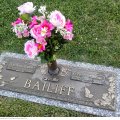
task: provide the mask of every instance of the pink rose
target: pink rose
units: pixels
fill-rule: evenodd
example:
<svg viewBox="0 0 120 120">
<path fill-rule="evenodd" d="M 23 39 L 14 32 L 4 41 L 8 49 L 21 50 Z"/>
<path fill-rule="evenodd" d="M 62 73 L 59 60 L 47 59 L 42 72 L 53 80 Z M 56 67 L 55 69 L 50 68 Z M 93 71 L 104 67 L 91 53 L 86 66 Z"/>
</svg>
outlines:
<svg viewBox="0 0 120 120">
<path fill-rule="evenodd" d="M 68 19 L 66 22 L 65 27 L 67 31 L 72 32 L 73 28 L 73 23 Z"/>
<path fill-rule="evenodd" d="M 33 58 L 38 55 L 38 48 L 35 43 L 34 40 L 30 40 L 26 42 L 24 46 L 24 49 L 25 53 L 29 56 L 27 57 Z"/>
<path fill-rule="evenodd" d="M 74 36 L 71 32 L 68 32 L 62 37 L 67 40 L 72 40 Z"/>
<path fill-rule="evenodd" d="M 33 13 L 36 7 L 37 6 L 33 7 L 33 3 L 31 2 L 27 2 L 22 5 L 18 7 L 19 12 L 20 10 L 20 15 L 22 14 L 29 13 L 27 14 Z"/>
<path fill-rule="evenodd" d="M 50 16 L 49 17 L 50 21 L 53 25 L 59 29 L 63 28 L 65 25 L 66 19 L 65 18 L 60 11 L 54 10 L 56 11 L 51 12 Z"/>
<path fill-rule="evenodd" d="M 41 29 L 40 25 L 34 25 L 34 26 L 30 31 L 31 36 L 36 39 L 39 37 L 41 37 L 41 33 L 40 35 L 41 31 Z"/>
</svg>

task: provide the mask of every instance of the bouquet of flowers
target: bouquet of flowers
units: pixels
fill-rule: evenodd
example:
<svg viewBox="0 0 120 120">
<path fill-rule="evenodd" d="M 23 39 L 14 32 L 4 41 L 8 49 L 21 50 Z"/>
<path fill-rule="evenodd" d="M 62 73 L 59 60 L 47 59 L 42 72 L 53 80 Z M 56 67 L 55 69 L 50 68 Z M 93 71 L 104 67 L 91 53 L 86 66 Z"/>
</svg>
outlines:
<svg viewBox="0 0 120 120">
<path fill-rule="evenodd" d="M 73 32 L 73 25 L 71 20 L 66 20 L 65 16 L 59 11 L 56 10 L 51 12 L 47 12 L 46 10 L 46 6 L 40 6 L 40 8 L 38 10 L 39 15 L 34 15 L 34 11 L 36 10 L 36 6 L 34 6 L 32 2 L 28 2 L 18 7 L 19 12 L 20 10 L 19 17 L 16 21 L 12 22 L 12 29 L 18 38 L 25 38 L 28 40 L 24 45 L 24 50 L 27 55 L 31 58 L 35 58 L 36 56 L 40 56 L 41 58 L 45 60 L 49 63 L 52 63 L 56 61 L 55 53 L 60 50 L 63 46 L 65 44 L 72 40 L 74 35 L 73 36 L 72 30 Z"/>
</svg>

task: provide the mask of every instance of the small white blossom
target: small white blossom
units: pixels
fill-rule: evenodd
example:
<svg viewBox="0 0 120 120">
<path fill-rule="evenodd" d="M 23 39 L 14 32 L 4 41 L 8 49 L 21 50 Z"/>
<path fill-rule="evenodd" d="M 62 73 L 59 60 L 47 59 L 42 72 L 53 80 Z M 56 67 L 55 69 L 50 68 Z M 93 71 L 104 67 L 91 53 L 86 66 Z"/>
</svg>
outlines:
<svg viewBox="0 0 120 120">
<path fill-rule="evenodd" d="M 60 31 L 60 33 L 63 37 L 64 39 L 68 40 L 72 40 L 74 36 L 74 34 L 68 31 L 64 28 L 60 29 L 59 29 L 55 32 Z"/>
<path fill-rule="evenodd" d="M 13 27 L 13 32 L 18 33 L 16 32 L 21 32 L 22 34 L 23 31 L 28 29 L 28 28 L 27 24 L 21 23 L 19 24 L 17 24 L 17 25 Z"/>
<path fill-rule="evenodd" d="M 57 32 L 60 31 L 60 34 L 63 36 L 69 32 L 64 28 L 61 29 L 57 29 Z"/>
<path fill-rule="evenodd" d="M 40 6 L 40 9 L 39 7 L 38 12 L 42 14 L 44 17 L 45 15 L 46 14 L 47 14 L 46 10 L 46 6 Z"/>
</svg>

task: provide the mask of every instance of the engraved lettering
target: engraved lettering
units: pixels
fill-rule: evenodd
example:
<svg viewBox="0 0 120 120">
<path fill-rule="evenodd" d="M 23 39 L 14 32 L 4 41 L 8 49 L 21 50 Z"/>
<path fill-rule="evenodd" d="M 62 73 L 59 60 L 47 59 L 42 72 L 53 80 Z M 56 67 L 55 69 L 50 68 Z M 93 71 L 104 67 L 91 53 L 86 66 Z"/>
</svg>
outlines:
<svg viewBox="0 0 120 120">
<path fill-rule="evenodd" d="M 37 83 L 32 87 L 33 90 L 36 86 L 39 91 L 39 81 L 35 82 Z"/>
<path fill-rule="evenodd" d="M 42 89 L 42 91 L 44 91 L 46 84 L 45 82 Z"/>
<path fill-rule="evenodd" d="M 50 91 L 50 88 L 51 84 L 49 83 L 48 85 L 47 92 L 51 92 L 53 91 Z"/>
<path fill-rule="evenodd" d="M 25 88 L 29 88 L 30 86 L 31 80 L 27 80 L 24 86 Z"/>
<path fill-rule="evenodd" d="M 68 94 L 66 95 L 70 95 L 70 93 L 73 93 L 75 89 L 76 88 L 70 87 L 68 87 Z"/>
<path fill-rule="evenodd" d="M 55 92 L 56 94 L 58 90 L 58 86 L 59 86 L 57 83 L 55 90 Z"/>
<path fill-rule="evenodd" d="M 65 92 L 65 86 L 62 86 L 60 89 L 60 93 L 61 95 L 64 90 Z"/>
</svg>

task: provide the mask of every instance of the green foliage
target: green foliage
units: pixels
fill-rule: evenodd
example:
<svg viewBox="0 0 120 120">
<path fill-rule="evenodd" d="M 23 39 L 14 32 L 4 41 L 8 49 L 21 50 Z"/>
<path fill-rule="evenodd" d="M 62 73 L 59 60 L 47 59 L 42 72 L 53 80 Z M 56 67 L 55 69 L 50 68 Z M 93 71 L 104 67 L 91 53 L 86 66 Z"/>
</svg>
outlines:
<svg viewBox="0 0 120 120">
<path fill-rule="evenodd" d="M 66 40 L 64 40 L 62 36 L 61 37 L 60 33 L 55 33 L 55 30 L 54 32 L 53 30 L 52 35 L 51 37 L 47 39 L 47 43 L 46 50 L 44 53 L 44 57 L 46 60 L 46 61 L 50 62 L 54 60 L 56 60 L 55 54 L 60 50 L 62 49 L 65 43 L 67 43 Z"/>
<path fill-rule="evenodd" d="M 24 14 L 20 15 L 20 18 L 25 21 L 27 22 L 30 21 L 30 15 L 28 14 Z"/>
</svg>

